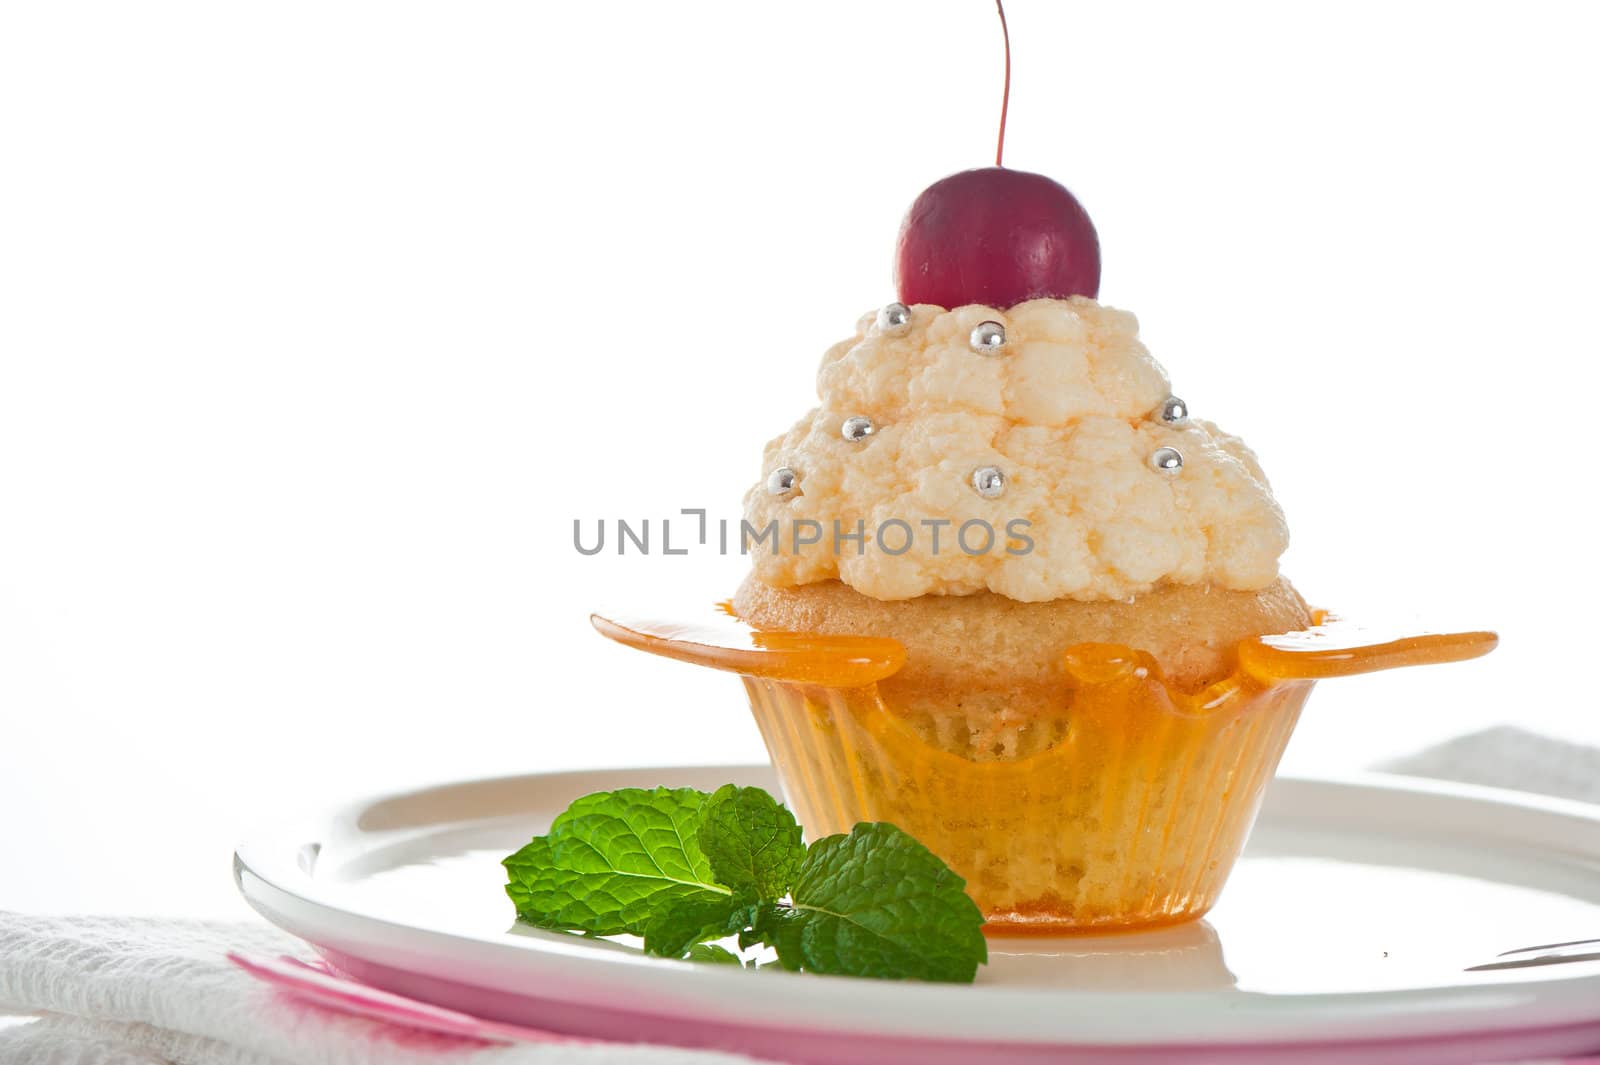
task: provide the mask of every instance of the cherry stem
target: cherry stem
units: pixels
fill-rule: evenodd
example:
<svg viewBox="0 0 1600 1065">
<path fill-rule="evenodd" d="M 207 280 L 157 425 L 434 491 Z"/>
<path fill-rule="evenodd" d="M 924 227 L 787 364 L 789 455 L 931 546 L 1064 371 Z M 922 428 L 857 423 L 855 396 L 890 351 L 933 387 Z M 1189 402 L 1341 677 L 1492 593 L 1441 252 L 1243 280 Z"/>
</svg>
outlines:
<svg viewBox="0 0 1600 1065">
<path fill-rule="evenodd" d="M 1004 44 L 1005 64 L 1004 83 L 995 162 L 996 167 L 1003 167 L 1003 156 L 1011 79 L 1011 54 L 1008 28 L 1002 0 L 996 0 L 996 5 L 1002 29 Z"/>
</svg>

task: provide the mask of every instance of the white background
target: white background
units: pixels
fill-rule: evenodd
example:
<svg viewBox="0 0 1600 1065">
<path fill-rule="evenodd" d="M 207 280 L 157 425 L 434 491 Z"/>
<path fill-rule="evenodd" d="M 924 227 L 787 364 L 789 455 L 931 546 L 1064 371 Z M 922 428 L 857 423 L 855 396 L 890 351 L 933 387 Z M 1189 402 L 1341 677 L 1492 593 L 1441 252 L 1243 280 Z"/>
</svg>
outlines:
<svg viewBox="0 0 1600 1065">
<path fill-rule="evenodd" d="M 1001 68 L 998 28 L 984 0 L 812 0 L 808 3 L 85 3 L 0 5 L 0 908 L 235 913 L 227 859 L 238 834 L 281 810 L 424 781 L 557 767 L 763 758 L 736 681 L 610 646 L 587 628 L 589 609 L 662 600 L 691 612 L 732 591 L 740 559 L 579 557 L 571 544 L 573 518 L 659 518 L 696 505 L 734 520 L 764 443 L 808 409 L 819 354 L 886 299 L 896 225 L 916 191 L 947 172 L 990 162 Z M 1285 568 L 1311 599 L 1351 615 L 1498 627 L 1504 647 L 1484 662 L 1324 684 L 1288 754 L 1290 769 L 1341 770 L 1495 721 L 1600 741 L 1594 687 L 1594 482 L 1600 467 L 1595 106 L 1600 97 L 1592 6 L 1580 3 L 1011 3 L 1016 68 L 1007 162 L 1066 182 L 1096 218 L 1105 252 L 1103 299 L 1135 311 L 1180 394 L 1259 450 L 1295 531 Z"/>
</svg>

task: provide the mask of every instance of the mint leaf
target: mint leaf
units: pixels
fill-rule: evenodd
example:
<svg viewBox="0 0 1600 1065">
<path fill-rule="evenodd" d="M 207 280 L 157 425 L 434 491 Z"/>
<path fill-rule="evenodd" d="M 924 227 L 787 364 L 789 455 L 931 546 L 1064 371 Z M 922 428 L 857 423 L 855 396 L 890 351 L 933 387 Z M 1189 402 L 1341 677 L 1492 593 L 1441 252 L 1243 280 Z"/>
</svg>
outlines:
<svg viewBox="0 0 1600 1065">
<path fill-rule="evenodd" d="M 800 829 L 790 811 L 759 787 L 739 787 L 729 784 L 716 791 L 702 807 L 698 841 L 718 882 L 738 892 L 749 892 L 761 899 L 776 900 L 788 895 L 805 854 Z"/>
<path fill-rule="evenodd" d="M 643 930 L 643 949 L 648 953 L 671 957 L 682 957 L 685 951 L 704 940 L 720 938 L 739 931 L 748 925 L 753 904 L 739 897 L 718 896 L 710 899 L 691 898 L 676 901 L 647 921 Z"/>
<path fill-rule="evenodd" d="M 736 965 L 742 967 L 744 963 L 739 956 L 723 947 L 713 944 L 698 943 L 689 948 L 685 960 Z"/>
<path fill-rule="evenodd" d="M 980 910 L 965 893 L 963 880 L 916 840 L 891 824 L 863 822 L 848 835 L 833 835 L 811 845 L 792 890 L 792 914 L 758 913 L 758 928 L 786 968 L 798 967 L 814 972 L 877 977 L 970 982 L 987 955 Z"/>
<path fill-rule="evenodd" d="M 591 794 L 576 801 L 554 821 L 548 834 L 537 838 L 503 862 L 510 878 L 506 889 L 522 920 L 541 927 L 608 935 L 628 932 L 644 934 L 650 922 L 680 903 L 729 903 L 733 892 L 715 881 L 708 861 L 697 841 L 701 807 L 707 796 L 693 789 L 629 789 Z"/>
</svg>

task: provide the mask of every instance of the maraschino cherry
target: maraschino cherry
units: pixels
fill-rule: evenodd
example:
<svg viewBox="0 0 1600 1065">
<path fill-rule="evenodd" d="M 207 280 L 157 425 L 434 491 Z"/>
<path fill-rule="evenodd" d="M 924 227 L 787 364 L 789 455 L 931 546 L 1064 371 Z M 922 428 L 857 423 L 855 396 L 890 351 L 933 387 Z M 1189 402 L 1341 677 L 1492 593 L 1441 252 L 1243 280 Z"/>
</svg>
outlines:
<svg viewBox="0 0 1600 1065">
<path fill-rule="evenodd" d="M 1005 79 L 995 166 L 964 171 L 935 182 L 917 197 L 902 224 L 897 247 L 896 284 L 899 300 L 905 304 L 928 303 L 950 308 L 973 303 L 1005 308 L 1032 298 L 1097 297 L 1100 274 L 1099 242 L 1094 226 L 1084 208 L 1064 186 L 1042 175 L 1002 167 L 1010 82 L 1009 36 L 1001 0 L 996 0 L 1005 41 Z"/>
</svg>

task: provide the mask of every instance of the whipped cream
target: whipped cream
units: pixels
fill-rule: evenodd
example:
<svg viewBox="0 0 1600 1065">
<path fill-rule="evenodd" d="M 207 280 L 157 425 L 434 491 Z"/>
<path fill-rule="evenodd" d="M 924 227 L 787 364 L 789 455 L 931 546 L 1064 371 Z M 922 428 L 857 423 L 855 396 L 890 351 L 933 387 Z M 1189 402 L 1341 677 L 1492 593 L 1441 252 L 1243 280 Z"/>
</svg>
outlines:
<svg viewBox="0 0 1600 1065">
<path fill-rule="evenodd" d="M 745 521 L 759 531 L 775 523 L 778 536 L 749 546 L 757 577 L 778 588 L 836 578 L 865 595 L 887 600 L 988 590 L 1022 601 L 1122 599 L 1165 582 L 1253 590 L 1272 584 L 1289 537 L 1284 519 L 1254 454 L 1238 439 L 1197 418 L 1169 426 L 1158 415 L 1172 391 L 1167 376 L 1138 338 L 1134 316 L 1081 297 L 1029 301 L 1011 308 L 914 306 L 908 329 L 882 329 L 874 312 L 859 321 L 856 335 L 825 353 L 817 380 L 821 404 L 765 448 L 762 478 L 745 497 Z M 974 328 L 986 320 L 1002 324 L 1006 341 L 995 354 L 979 354 L 968 342 Z M 973 472 L 987 466 L 1004 474 L 1003 491 L 986 496 L 973 486 Z M 994 530 L 997 541 L 986 550 L 977 524 L 964 549 L 954 534 L 974 520 Z M 841 430 L 847 418 L 869 417 L 873 433 L 851 441 Z M 1161 447 L 1179 451 L 1182 469 L 1162 471 L 1150 458 Z M 783 466 L 794 471 L 793 489 L 776 495 L 767 479 Z"/>
</svg>

